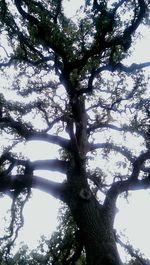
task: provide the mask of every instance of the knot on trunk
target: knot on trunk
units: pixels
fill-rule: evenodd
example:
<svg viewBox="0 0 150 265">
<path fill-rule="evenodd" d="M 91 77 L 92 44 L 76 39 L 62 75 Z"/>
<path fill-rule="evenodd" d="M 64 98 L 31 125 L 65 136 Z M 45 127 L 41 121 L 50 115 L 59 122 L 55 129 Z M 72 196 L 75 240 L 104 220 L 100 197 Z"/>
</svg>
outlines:
<svg viewBox="0 0 150 265">
<path fill-rule="evenodd" d="M 81 189 L 81 190 L 79 194 L 80 198 L 82 198 L 84 200 L 89 200 L 90 199 L 92 195 L 91 191 L 85 188 Z"/>
</svg>

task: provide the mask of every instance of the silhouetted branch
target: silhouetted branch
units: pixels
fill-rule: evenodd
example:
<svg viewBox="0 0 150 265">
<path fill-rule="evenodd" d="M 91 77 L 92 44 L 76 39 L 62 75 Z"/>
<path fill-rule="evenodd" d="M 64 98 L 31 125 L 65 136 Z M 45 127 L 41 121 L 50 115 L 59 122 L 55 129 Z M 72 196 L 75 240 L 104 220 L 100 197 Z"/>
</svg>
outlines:
<svg viewBox="0 0 150 265">
<path fill-rule="evenodd" d="M 93 132 L 98 129 L 107 128 L 105 129 L 110 129 L 121 132 L 127 131 L 127 129 L 122 127 L 122 128 L 112 124 L 103 123 L 99 123 L 99 125 L 97 122 L 89 126 L 88 130 L 87 128 L 87 133 Z"/>
<path fill-rule="evenodd" d="M 22 17 L 24 19 L 28 21 L 31 25 L 35 25 L 37 28 L 37 38 L 38 38 L 43 41 L 47 45 L 47 49 L 48 47 L 50 48 L 55 52 L 61 56 L 64 60 L 65 62 L 66 60 L 66 55 L 61 45 L 57 45 L 57 42 L 54 42 L 52 39 L 52 31 L 53 33 L 52 29 L 45 28 L 44 24 L 38 19 L 34 16 L 29 13 L 28 13 L 22 8 L 21 1 L 17 0 L 14 0 L 15 4 L 18 11 Z M 49 29 L 49 38 L 47 38 L 48 31 Z M 57 14 L 54 18 L 55 19 L 57 18 Z M 56 31 L 56 27 L 54 27 L 55 29 Z M 49 23 L 51 23 L 50 21 Z M 58 28 L 57 29 L 58 31 Z"/>
<path fill-rule="evenodd" d="M 112 143 L 99 143 L 95 144 L 91 144 L 89 148 L 89 152 L 90 151 L 98 149 L 102 149 L 105 148 L 111 151 L 115 151 L 126 157 L 130 162 L 134 162 L 134 158 L 131 152 L 125 147 L 121 146 L 121 147 L 116 145 Z"/>
<path fill-rule="evenodd" d="M 58 198 L 61 200 L 65 200 L 65 195 L 68 196 L 64 193 L 67 191 L 67 187 L 66 184 L 63 184 L 55 182 L 45 179 L 41 177 L 35 176 L 36 175 L 31 176 L 23 174 L 19 174 L 17 175 L 1 176 L 0 181 L 0 192 L 2 192 L 6 193 L 10 191 L 19 191 L 19 192 L 25 189 L 26 188 L 35 188 L 48 193 L 56 198 Z"/>
<path fill-rule="evenodd" d="M 137 70 L 140 70 L 145 68 L 150 67 L 150 62 L 146 62 L 144 63 L 137 64 L 135 63 L 131 64 L 133 65 L 127 66 L 121 63 L 113 64 L 110 63 L 110 64 L 102 66 L 97 69 L 92 71 L 88 81 L 88 85 L 87 89 L 80 90 L 79 92 L 80 94 L 84 93 L 88 93 L 92 92 L 93 88 L 93 83 L 94 79 L 98 77 L 98 75 L 104 71 L 115 72 L 115 71 L 129 73 L 133 73 Z"/>
<path fill-rule="evenodd" d="M 8 243 L 6 242 L 6 246 L 4 247 L 4 251 L 6 259 L 7 259 L 7 256 L 9 256 L 11 248 L 12 248 L 14 243 L 18 236 L 20 229 L 23 227 L 24 223 L 23 211 L 24 207 L 30 196 L 31 192 L 31 190 L 29 189 L 24 189 L 22 193 L 13 191 L 15 192 L 12 195 L 11 215 L 11 221 L 9 226 L 7 229 L 9 233 L 9 234 L 6 235 L 0 238 L 1 241 L 6 240 L 6 241 L 9 239 Z"/>
<path fill-rule="evenodd" d="M 140 254 L 138 250 L 133 249 L 133 248 L 130 244 L 126 243 L 123 242 L 118 235 L 115 234 L 116 239 L 119 244 L 129 253 L 131 257 L 133 257 L 138 261 L 141 263 L 138 265 L 150 265 L 150 260 L 144 259 L 141 254 Z"/>
<path fill-rule="evenodd" d="M 0 120 L 0 127 L 1 129 L 6 128 L 11 128 L 21 136 L 27 140 L 28 141 L 34 140 L 38 140 L 45 141 L 51 143 L 56 144 L 67 149 L 69 148 L 69 141 L 65 139 L 62 137 L 48 134 L 44 132 L 37 132 L 35 131 L 31 128 L 29 126 L 17 121 L 18 122 L 14 121 L 11 117 L 6 117 L 1 119 Z"/>
<path fill-rule="evenodd" d="M 137 158 L 133 164 L 133 169 L 132 174 L 130 178 L 134 180 L 138 178 L 139 174 L 142 169 L 142 167 L 143 163 L 147 161 L 149 158 L 150 160 L 150 153 L 149 151 L 147 152 L 142 154 Z"/>
<path fill-rule="evenodd" d="M 39 177 L 35 176 L 33 176 L 32 179 L 32 188 L 35 188 L 40 190 L 46 192 L 51 195 L 58 199 L 59 199 L 65 202 L 67 197 L 67 186 L 64 182 L 64 184 L 62 184 L 52 181 Z"/>
<path fill-rule="evenodd" d="M 0 175 L 8 175 L 12 170 L 15 166 L 17 166 L 22 165 L 27 171 L 30 167 L 30 169 L 33 173 L 34 170 L 44 170 L 57 171 L 65 174 L 67 171 L 67 170 L 69 163 L 65 161 L 57 159 L 41 160 L 37 160 L 32 162 L 28 160 L 19 159 L 14 157 L 13 154 L 9 153 L 4 153 L 0 158 L 0 166 L 2 166 L 4 162 L 10 162 L 10 165 L 7 170 L 1 172 Z"/>
<path fill-rule="evenodd" d="M 127 180 L 123 180 L 119 181 L 113 183 L 111 187 L 107 192 L 104 204 L 106 206 L 108 206 L 108 208 L 114 207 L 117 199 L 118 195 L 126 191 L 131 190 L 136 190 L 145 189 L 150 187 L 150 174 L 147 175 L 149 176 L 144 176 L 144 178 L 140 179 L 138 179 L 139 174 L 142 169 L 142 167 L 143 163 L 150 159 L 150 152 L 148 152 L 141 154 L 133 163 L 133 167 L 131 175 L 129 176 Z"/>
</svg>

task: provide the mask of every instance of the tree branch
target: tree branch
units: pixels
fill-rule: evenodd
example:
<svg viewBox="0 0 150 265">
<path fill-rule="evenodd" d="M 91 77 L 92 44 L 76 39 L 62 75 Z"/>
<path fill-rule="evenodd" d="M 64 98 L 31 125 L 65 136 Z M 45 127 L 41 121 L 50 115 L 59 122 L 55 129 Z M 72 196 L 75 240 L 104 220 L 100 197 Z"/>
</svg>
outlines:
<svg viewBox="0 0 150 265">
<path fill-rule="evenodd" d="M 48 170 L 60 172 L 65 174 L 67 171 L 69 163 L 65 161 L 63 161 L 56 159 L 53 159 L 49 160 L 37 160 L 33 162 L 31 162 L 31 168 L 32 166 L 33 170 L 37 170 L 41 169 L 44 170 Z"/>
<path fill-rule="evenodd" d="M 14 158 L 13 154 L 9 153 L 4 153 L 0 158 L 0 166 L 2 166 L 4 162 L 8 161 L 11 163 L 7 170 L 5 172 L 7 171 L 9 174 L 15 166 L 21 165 L 26 169 L 30 168 L 31 171 L 38 170 L 47 170 L 60 172 L 65 174 L 67 171 L 68 165 L 69 165 L 67 161 L 56 159 L 42 160 L 38 160 L 31 162 L 30 160 L 26 160 Z M 0 175 L 4 173 L 2 172 L 1 172 Z"/>
<path fill-rule="evenodd" d="M 30 133 L 31 128 L 27 127 L 27 125 L 23 124 L 20 122 L 14 120 L 13 118 L 9 117 L 3 117 L 5 118 L 1 118 L 0 121 L 0 127 L 1 129 L 10 127 L 11 128 L 15 130 L 19 135 L 25 138 L 29 138 L 27 137 L 29 136 L 31 132 Z"/>
<path fill-rule="evenodd" d="M 87 89 L 82 89 L 78 92 L 81 94 L 85 93 L 89 93 L 92 92 L 93 88 L 93 82 L 96 77 L 102 72 L 104 71 L 115 72 L 115 71 L 129 73 L 133 73 L 137 70 L 139 70 L 145 68 L 150 67 L 150 62 L 146 62 L 144 63 L 139 64 L 133 63 L 133 64 L 129 66 L 125 66 L 125 65 L 121 63 L 113 64 L 110 63 L 110 64 L 102 66 L 97 69 L 92 71 L 88 81 L 88 85 Z"/>
<path fill-rule="evenodd" d="M 44 132 L 37 132 L 35 131 L 26 124 L 27 125 L 20 123 L 22 122 L 14 121 L 11 117 L 7 117 L 5 118 L 1 118 L 0 121 L 0 127 L 1 129 L 10 127 L 11 128 L 15 130 L 20 136 L 25 138 L 28 141 L 35 140 L 39 140 L 44 141 L 58 145 L 64 148 L 69 149 L 70 147 L 69 140 L 67 140 L 62 137 L 48 134 Z"/>
<path fill-rule="evenodd" d="M 105 70 L 112 71 L 116 71 L 114 70 L 123 71 L 127 73 L 132 73 L 136 71 L 137 70 L 144 69 L 142 68 L 150 67 L 150 62 L 144 62 L 146 63 L 142 63 L 138 64 L 134 63 L 130 66 L 126 66 L 121 63 L 119 63 L 114 66 L 110 66 L 110 70 L 108 69 Z"/>
<path fill-rule="evenodd" d="M 32 24 L 30 25 L 34 25 L 36 26 L 38 31 L 38 36 L 36 37 L 40 39 L 48 46 L 46 47 L 50 47 L 51 49 L 62 57 L 65 62 L 66 60 L 66 55 L 61 44 L 57 45 L 57 42 L 53 40 L 53 29 L 49 27 L 45 28 L 45 25 L 39 20 L 34 16 L 28 13 L 23 9 L 21 5 L 21 1 L 17 0 L 14 0 L 15 4 L 18 11 L 22 17 L 24 19 L 30 23 Z M 56 31 L 56 23 L 54 23 L 54 28 Z M 49 39 L 47 36 L 48 32 L 49 34 Z M 56 19 L 57 17 L 57 16 L 53 18 Z M 51 23 L 51 21 L 48 22 Z M 58 26 L 57 29 L 58 31 Z M 56 38 L 56 35 L 55 36 Z"/>
<path fill-rule="evenodd" d="M 62 137 L 48 134 L 44 132 L 45 133 L 41 132 L 33 132 L 29 135 L 28 135 L 27 139 L 28 141 L 32 141 L 37 140 L 44 141 L 54 144 L 59 145 L 59 146 L 64 148 L 68 150 L 70 149 L 70 141 Z"/>
<path fill-rule="evenodd" d="M 95 144 L 91 144 L 89 149 L 91 149 L 88 151 L 92 151 L 93 150 L 105 148 L 110 150 L 111 151 L 115 151 L 121 154 L 127 158 L 130 162 L 134 162 L 134 159 L 131 152 L 125 147 L 122 146 L 122 147 L 115 145 L 112 143 L 99 143 Z"/>
<path fill-rule="evenodd" d="M 141 23 L 146 13 L 147 8 L 144 0 L 138 0 L 138 6 L 139 10 L 137 15 L 136 13 L 136 9 L 135 7 L 134 13 L 134 17 L 130 25 L 126 28 L 125 29 L 122 35 L 123 36 L 117 36 L 109 42 L 106 43 L 106 46 L 109 48 L 115 46 L 121 45 L 123 48 L 125 52 L 130 48 L 132 41 L 131 37 L 137 29 Z"/>
<path fill-rule="evenodd" d="M 134 250 L 132 246 L 128 243 L 124 243 L 120 238 L 121 237 L 117 237 L 119 236 L 115 234 L 115 235 L 117 242 L 118 243 L 129 253 L 131 257 L 133 257 L 138 261 L 140 262 L 137 264 L 142 265 L 150 265 L 150 260 L 144 259 L 141 254 L 140 254 L 138 250 Z"/>
<path fill-rule="evenodd" d="M 106 34 L 110 32 L 112 28 L 114 21 L 115 14 L 118 9 L 125 1 L 123 0 L 121 1 L 117 4 L 116 5 L 112 11 L 107 11 L 107 8 L 106 3 L 102 3 L 98 4 L 97 0 L 94 0 L 93 5 L 93 10 L 94 8 L 97 12 L 100 11 L 100 13 L 99 18 L 103 19 L 103 16 L 108 19 L 109 23 L 105 29 L 103 29 L 98 26 L 97 26 L 94 40 L 95 42 L 91 47 L 90 49 L 85 49 L 83 56 L 81 59 L 77 59 L 69 63 L 69 67 L 70 71 L 76 68 L 78 68 L 82 69 L 85 65 L 87 63 L 88 59 L 93 57 L 94 55 L 99 54 L 105 49 L 120 45 L 123 47 L 124 51 L 126 51 L 130 48 L 131 44 L 131 37 L 132 35 L 136 30 L 140 24 L 146 12 L 146 5 L 144 0 L 140 0 L 138 1 L 139 5 L 139 12 L 135 20 L 134 18 L 131 24 L 131 25 L 126 28 L 121 36 L 117 36 L 113 39 L 112 40 L 107 42 L 105 39 Z M 91 92 L 91 83 L 93 76 L 92 77 L 90 81 L 89 79 L 88 89 L 86 90 L 84 89 L 79 91 L 79 94 L 89 92 Z M 101 42 L 98 41 L 101 39 Z M 93 68 L 93 72 L 95 71 Z"/>
<path fill-rule="evenodd" d="M 133 164 L 133 170 L 130 178 L 134 180 L 138 178 L 140 171 L 141 169 L 142 171 L 142 166 L 145 161 L 149 159 L 150 159 L 150 153 L 149 151 L 147 152 L 142 154 L 137 158 Z"/>
<path fill-rule="evenodd" d="M 142 179 L 139 180 L 138 178 L 140 171 L 142 168 L 143 163 L 147 161 L 146 160 L 150 159 L 150 153 L 149 151 L 147 152 L 142 154 L 134 161 L 133 165 L 133 169 L 131 175 L 127 180 L 123 180 L 119 181 L 113 183 L 111 187 L 108 191 L 105 198 L 104 205 L 110 208 L 115 206 L 116 200 L 119 194 L 126 191 L 131 190 L 138 190 L 143 189 L 150 188 L 150 174 Z"/>
<path fill-rule="evenodd" d="M 25 189 L 26 188 L 33 188 L 38 189 L 47 193 L 61 200 L 65 201 L 65 195 L 67 190 L 66 186 L 67 188 L 66 184 L 63 184 L 55 182 L 33 175 L 33 176 L 19 174 L 17 175 L 1 176 L 0 181 L 0 192 L 19 191 L 21 191 Z"/>
<path fill-rule="evenodd" d="M 93 132 L 97 129 L 105 128 L 107 129 L 111 129 L 121 132 L 126 130 L 122 127 L 123 128 L 121 128 L 112 124 L 101 123 L 97 124 L 99 123 L 96 123 L 92 124 L 92 125 L 88 127 L 87 131 L 88 135 L 90 132 Z"/>
<path fill-rule="evenodd" d="M 65 184 L 66 183 L 62 184 L 52 181 L 39 177 L 35 176 L 33 176 L 32 179 L 32 188 L 38 189 L 47 193 L 58 199 L 59 199 L 65 202 L 66 200 L 67 185 Z"/>
</svg>

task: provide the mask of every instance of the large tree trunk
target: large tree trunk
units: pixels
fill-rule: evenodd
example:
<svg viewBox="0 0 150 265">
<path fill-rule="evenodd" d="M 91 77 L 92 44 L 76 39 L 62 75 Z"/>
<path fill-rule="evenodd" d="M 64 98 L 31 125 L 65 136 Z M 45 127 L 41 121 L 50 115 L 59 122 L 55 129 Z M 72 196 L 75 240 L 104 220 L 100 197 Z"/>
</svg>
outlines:
<svg viewBox="0 0 150 265">
<path fill-rule="evenodd" d="M 74 186 L 72 186 L 72 191 L 70 194 L 70 201 L 69 205 L 72 212 L 74 218 L 81 233 L 86 253 L 87 265 L 121 265 L 121 261 L 118 252 L 115 240 L 115 237 L 113 227 L 114 213 L 113 209 L 109 210 L 99 203 L 86 185 L 85 189 L 81 188 L 81 184 L 82 185 L 80 181 L 82 177 L 76 175 L 74 178 Z"/>
<path fill-rule="evenodd" d="M 80 201 L 76 209 L 73 210 L 73 215 L 81 232 L 85 248 L 87 260 L 87 265 L 120 265 L 121 263 L 118 253 L 116 245 L 115 238 L 111 221 L 107 213 L 103 207 L 100 208 L 98 204 L 94 198 L 87 201 Z"/>
</svg>

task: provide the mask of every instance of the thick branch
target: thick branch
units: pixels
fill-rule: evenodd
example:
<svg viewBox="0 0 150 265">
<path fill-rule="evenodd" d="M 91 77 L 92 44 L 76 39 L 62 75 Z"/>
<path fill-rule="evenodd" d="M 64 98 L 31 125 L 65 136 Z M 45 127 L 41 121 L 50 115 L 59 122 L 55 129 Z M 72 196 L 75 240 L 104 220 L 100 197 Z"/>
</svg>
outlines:
<svg viewBox="0 0 150 265">
<path fill-rule="evenodd" d="M 116 5 L 112 11 L 108 12 L 106 10 L 106 3 L 102 3 L 98 4 L 96 0 L 93 3 L 93 8 L 100 11 L 101 15 L 104 14 L 109 19 L 110 23 L 109 25 L 108 23 L 108 29 L 107 27 L 106 32 L 100 33 L 100 37 L 98 32 L 99 28 L 97 30 L 97 34 L 99 37 L 98 41 L 101 37 L 103 44 L 104 45 L 100 45 L 96 40 L 97 45 L 95 49 L 94 45 L 90 50 L 86 52 L 82 59 L 77 63 L 83 64 L 85 56 L 90 55 L 88 58 L 98 53 L 104 49 L 109 48 L 118 47 L 116 46 L 121 45 L 123 48 L 124 52 L 126 52 L 130 47 L 132 43 L 132 42 L 131 38 L 134 33 L 135 32 L 142 21 L 146 13 L 147 9 L 146 4 L 144 0 L 139 0 L 138 3 L 138 14 L 136 14 L 137 9 L 135 7 L 134 14 L 135 12 L 134 17 L 131 23 L 128 27 L 126 27 L 122 35 L 118 36 L 117 36 L 110 41 L 105 41 L 104 37 L 108 32 L 112 30 L 112 28 L 114 21 L 115 14 L 118 9 L 125 1 L 123 0 L 116 4 Z M 81 90 L 80 91 L 79 93 L 89 93 L 93 90 L 92 85 L 94 78 L 101 72 L 105 70 L 111 71 L 112 72 L 116 70 L 121 71 L 129 72 L 134 71 L 137 69 L 139 69 L 150 66 L 150 63 L 145 63 L 137 65 L 138 64 L 133 64 L 130 68 L 126 67 L 120 63 L 115 64 L 113 61 L 112 65 L 110 64 L 105 66 L 101 66 L 101 67 L 97 69 L 93 69 L 90 78 L 89 77 L 88 87 L 85 91 L 85 89 Z M 95 51 L 95 53 L 92 52 Z"/>
<path fill-rule="evenodd" d="M 20 122 L 13 120 L 13 118 L 9 117 L 3 117 L 5 118 L 1 118 L 0 121 L 0 127 L 1 129 L 5 128 L 9 128 L 9 127 L 13 129 L 21 136 L 25 138 L 26 138 L 30 135 L 30 131 L 28 127 L 24 124 L 23 124 Z"/>
<path fill-rule="evenodd" d="M 98 149 L 102 149 L 105 148 L 111 150 L 111 151 L 115 151 L 121 154 L 127 158 L 130 162 L 134 162 L 134 159 L 130 151 L 124 147 L 122 145 L 122 147 L 115 145 L 112 143 L 98 143 L 96 144 L 92 144 L 91 143 L 90 148 L 89 152 L 90 151 Z"/>
<path fill-rule="evenodd" d="M 97 129 L 106 128 L 107 129 L 111 129 L 121 132 L 121 131 L 125 131 L 125 129 L 124 128 L 120 128 L 112 124 L 100 123 L 95 123 L 91 125 L 90 125 L 88 129 L 87 128 L 87 133 L 93 132 Z"/>
<path fill-rule="evenodd" d="M 33 176 L 32 181 L 32 188 L 35 188 L 45 192 L 63 201 L 65 201 L 65 197 L 67 189 L 67 188 L 66 184 L 62 184 L 39 177 L 35 176 Z"/>
<path fill-rule="evenodd" d="M 133 164 L 133 171 L 131 177 L 133 180 L 138 178 L 140 171 L 141 169 L 142 171 L 142 166 L 145 161 L 149 159 L 150 159 L 150 153 L 148 150 L 148 152 L 141 154 L 136 160 Z"/>
<path fill-rule="evenodd" d="M 33 169 L 34 170 L 38 170 L 40 169 L 45 170 L 58 171 L 56 172 L 66 173 L 67 171 L 68 166 L 68 162 L 59 160 L 57 159 L 53 159 L 49 160 L 39 160 L 32 162 L 31 161 L 31 166 Z"/>
<path fill-rule="evenodd" d="M 139 8 L 139 12 L 136 18 L 137 19 L 134 19 L 132 24 L 129 27 L 125 29 L 123 37 L 126 38 L 128 38 L 134 33 L 141 23 L 146 13 L 146 4 L 144 0 L 138 0 Z"/>
<path fill-rule="evenodd" d="M 0 158 L 0 167 L 5 161 L 9 161 L 10 163 L 10 167 L 4 172 L 8 171 L 6 172 L 10 173 L 12 169 L 16 166 L 21 165 L 26 169 L 30 169 L 30 171 L 39 170 L 47 170 L 60 172 L 65 174 L 67 171 L 68 166 L 68 162 L 67 162 L 63 160 L 56 159 L 42 160 L 37 160 L 33 162 L 32 162 L 29 160 L 18 159 L 13 157 L 13 154 L 9 153 L 4 153 Z M 0 175 L 4 173 L 2 171 Z"/>
<path fill-rule="evenodd" d="M 10 127 L 11 128 L 15 130 L 20 136 L 25 138 L 28 141 L 35 140 L 39 140 L 44 141 L 55 144 L 67 149 L 69 148 L 69 141 L 59 136 L 51 135 L 44 132 L 37 132 L 30 128 L 27 127 L 29 126 L 21 123 L 22 122 L 18 122 L 14 121 L 11 117 L 7 117 L 5 118 L 1 118 L 0 121 L 0 127 L 1 129 Z"/>
<path fill-rule="evenodd" d="M 21 5 L 21 1 L 17 0 L 14 0 L 15 4 L 18 11 L 22 17 L 24 19 L 28 21 L 31 25 L 35 25 L 37 27 L 38 31 L 38 35 L 39 39 L 40 39 L 45 42 L 46 45 L 52 49 L 53 49 L 53 51 L 60 55 L 64 60 L 65 62 L 66 60 L 66 55 L 63 49 L 61 44 L 59 42 L 59 46 L 57 42 L 53 41 L 53 30 L 49 27 L 45 28 L 45 25 L 39 20 L 34 16 L 28 13 L 23 9 Z M 49 34 L 49 38 L 47 38 L 48 32 Z M 56 27 L 53 28 L 56 30 Z M 49 33 L 48 31 L 49 29 Z M 51 24 L 51 21 L 50 22 Z M 58 28 L 57 29 L 58 31 Z"/>
<path fill-rule="evenodd" d="M 130 179 L 123 181 L 118 181 L 114 183 L 108 191 L 104 202 L 104 207 L 106 207 L 110 212 L 115 208 L 117 197 L 118 199 L 118 195 L 124 192 L 126 192 L 130 190 L 139 190 L 146 189 L 150 188 L 150 176 L 149 176 L 141 180 L 138 179 L 134 180 Z"/>
<path fill-rule="evenodd" d="M 130 190 L 138 190 L 143 189 L 150 188 L 150 174 L 146 177 L 140 180 L 138 178 L 140 171 L 142 168 L 143 163 L 147 161 L 146 160 L 150 159 L 150 152 L 147 152 L 142 154 L 134 161 L 133 166 L 133 168 L 131 176 L 126 180 L 125 181 L 121 180 L 121 181 L 114 182 L 109 190 L 108 190 L 104 204 L 104 205 L 109 207 L 110 208 L 115 206 L 116 200 L 119 194 L 120 194 L 123 192 Z"/>
<path fill-rule="evenodd" d="M 16 190 L 16 191 L 20 191 L 24 189 L 25 188 L 35 188 L 45 192 L 59 199 L 64 201 L 65 199 L 66 185 L 64 184 L 62 184 L 48 180 L 41 177 L 35 176 L 23 175 L 19 174 L 21 175 L 14 175 L 4 176 L 0 178 L 0 192 L 6 192 Z"/>
<path fill-rule="evenodd" d="M 136 71 L 137 70 L 139 70 L 145 68 L 150 67 L 150 62 L 147 62 L 139 64 L 134 63 L 130 66 L 126 66 L 121 63 L 119 63 L 114 66 L 107 67 L 109 68 L 105 70 L 112 71 L 118 70 L 119 71 L 123 71 L 127 73 L 132 73 Z"/>
<path fill-rule="evenodd" d="M 137 70 L 143 69 L 149 67 L 150 67 L 150 62 L 144 62 L 146 63 L 137 64 L 133 63 L 133 64 L 129 66 L 125 66 L 124 64 L 120 63 L 114 64 L 110 64 L 102 66 L 97 69 L 92 71 L 91 73 L 91 77 L 90 75 L 88 83 L 88 88 L 86 89 L 80 90 L 80 94 L 90 92 L 93 90 L 93 82 L 96 77 L 102 72 L 104 71 L 115 72 L 115 71 L 129 73 L 133 73 Z"/>
<path fill-rule="evenodd" d="M 70 149 L 70 141 L 65 139 L 65 138 L 58 136 L 48 134 L 44 132 L 45 133 L 41 132 L 33 132 L 29 134 L 27 138 L 27 140 L 31 141 L 38 140 L 44 141 L 58 145 L 61 147 L 65 148 L 66 149 Z"/>
<path fill-rule="evenodd" d="M 144 0 L 138 0 L 138 8 L 139 10 L 137 15 L 136 13 L 136 9 L 135 7 L 134 13 L 134 17 L 130 25 L 126 28 L 121 36 L 118 36 L 113 39 L 109 42 L 107 44 L 107 48 L 120 45 L 123 47 L 124 51 L 126 51 L 130 48 L 132 41 L 131 37 L 135 32 L 141 23 L 146 13 L 146 4 Z"/>
</svg>

